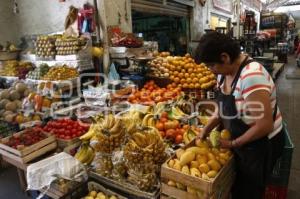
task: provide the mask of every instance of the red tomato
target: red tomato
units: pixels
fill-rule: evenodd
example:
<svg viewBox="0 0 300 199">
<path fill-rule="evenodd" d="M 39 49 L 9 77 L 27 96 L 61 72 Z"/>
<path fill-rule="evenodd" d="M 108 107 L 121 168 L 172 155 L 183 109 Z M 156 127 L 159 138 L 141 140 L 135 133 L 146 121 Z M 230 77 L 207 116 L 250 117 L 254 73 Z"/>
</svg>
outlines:
<svg viewBox="0 0 300 199">
<path fill-rule="evenodd" d="M 177 135 L 175 139 L 175 143 L 178 144 L 182 143 L 183 138 L 182 135 Z"/>
<path fill-rule="evenodd" d="M 161 122 L 157 122 L 156 124 L 156 128 L 160 131 L 164 130 L 164 124 Z"/>
<path fill-rule="evenodd" d="M 164 117 L 161 117 L 160 120 L 163 124 L 164 123 L 168 121 L 168 119 Z"/>
<path fill-rule="evenodd" d="M 174 139 L 175 135 L 175 130 L 173 129 L 168 129 L 166 132 L 166 138 Z"/>
<path fill-rule="evenodd" d="M 159 131 L 162 138 L 164 138 L 166 135 L 164 131 Z"/>
<path fill-rule="evenodd" d="M 68 140 L 72 138 L 69 136 L 65 136 L 65 140 L 66 139 Z"/>
<path fill-rule="evenodd" d="M 65 130 L 65 134 L 68 135 L 70 135 L 70 131 L 69 130 Z"/>
<path fill-rule="evenodd" d="M 162 112 L 161 115 L 162 118 L 168 118 L 168 113 L 166 112 Z"/>
</svg>

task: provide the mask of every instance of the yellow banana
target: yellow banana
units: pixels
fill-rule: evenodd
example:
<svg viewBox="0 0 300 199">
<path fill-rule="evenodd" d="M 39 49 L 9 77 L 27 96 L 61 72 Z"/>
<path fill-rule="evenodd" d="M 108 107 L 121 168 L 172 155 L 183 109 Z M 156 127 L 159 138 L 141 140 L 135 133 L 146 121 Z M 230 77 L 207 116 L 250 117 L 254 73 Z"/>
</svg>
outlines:
<svg viewBox="0 0 300 199">
<path fill-rule="evenodd" d="M 85 158 L 83 163 L 88 164 L 88 165 L 94 160 L 95 154 L 94 150 L 90 147 L 89 146 L 86 154 L 86 160 Z"/>
<path fill-rule="evenodd" d="M 145 126 L 149 126 L 148 123 L 149 125 L 149 120 L 152 116 L 153 118 L 153 114 L 148 114 L 143 118 L 142 123 L 142 125 Z"/>
<path fill-rule="evenodd" d="M 135 133 L 133 136 L 133 140 L 135 141 L 138 146 L 142 147 L 146 145 L 146 141 L 145 143 L 146 139 L 146 136 L 141 133 Z"/>
<path fill-rule="evenodd" d="M 79 150 L 75 155 L 75 157 L 78 161 L 83 162 L 84 159 L 86 155 L 88 148 L 86 144 L 83 144 Z"/>
<path fill-rule="evenodd" d="M 122 124 L 120 119 L 115 119 L 115 123 L 113 127 L 109 130 L 110 132 L 110 134 L 119 134 L 120 133 L 121 125 Z"/>
<path fill-rule="evenodd" d="M 183 139 L 186 146 L 190 141 L 188 136 L 188 132 L 184 132 L 183 137 Z"/>
<path fill-rule="evenodd" d="M 95 125 L 97 124 L 91 124 L 91 125 L 87 133 L 86 133 L 79 138 L 82 140 L 90 140 L 94 135 L 95 137 L 96 132 L 95 129 Z"/>
<path fill-rule="evenodd" d="M 109 124 L 108 129 L 111 129 L 113 127 L 115 123 L 115 119 L 113 115 L 111 114 L 108 115 L 109 120 Z"/>
<path fill-rule="evenodd" d="M 150 117 L 147 123 L 147 125 L 151 127 L 155 127 L 155 121 L 153 117 L 154 116 Z"/>
</svg>

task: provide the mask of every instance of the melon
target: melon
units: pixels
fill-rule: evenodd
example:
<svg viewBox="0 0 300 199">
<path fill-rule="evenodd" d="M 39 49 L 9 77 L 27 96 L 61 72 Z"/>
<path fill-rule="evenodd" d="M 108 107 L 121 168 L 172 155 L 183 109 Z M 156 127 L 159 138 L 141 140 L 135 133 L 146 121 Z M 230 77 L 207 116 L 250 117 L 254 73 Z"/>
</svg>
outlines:
<svg viewBox="0 0 300 199">
<path fill-rule="evenodd" d="M 15 103 L 18 109 L 22 108 L 22 102 L 19 100 L 14 100 L 13 102 Z"/>
<path fill-rule="evenodd" d="M 10 98 L 13 102 L 15 100 L 19 100 L 21 96 L 20 95 L 17 91 L 13 90 L 11 92 L 10 90 L 9 96 L 10 94 Z"/>
<path fill-rule="evenodd" d="M 9 99 L 9 92 L 6 88 L 6 90 L 1 91 L 0 96 L 1 99 Z"/>
<path fill-rule="evenodd" d="M 27 88 L 26 84 L 22 83 L 17 83 L 15 87 L 16 89 L 19 93 L 19 94 L 23 94 L 24 92 Z"/>
<path fill-rule="evenodd" d="M 16 111 L 17 107 L 17 105 L 13 102 L 8 102 L 5 107 L 6 110 L 8 111 L 12 111 L 12 112 Z"/>
<path fill-rule="evenodd" d="M 0 109 L 4 109 L 7 103 L 10 102 L 10 101 L 6 99 L 2 99 L 0 102 Z"/>
<path fill-rule="evenodd" d="M 10 123 L 13 122 L 14 118 L 14 115 L 12 114 L 7 115 L 5 117 L 5 121 Z"/>
</svg>

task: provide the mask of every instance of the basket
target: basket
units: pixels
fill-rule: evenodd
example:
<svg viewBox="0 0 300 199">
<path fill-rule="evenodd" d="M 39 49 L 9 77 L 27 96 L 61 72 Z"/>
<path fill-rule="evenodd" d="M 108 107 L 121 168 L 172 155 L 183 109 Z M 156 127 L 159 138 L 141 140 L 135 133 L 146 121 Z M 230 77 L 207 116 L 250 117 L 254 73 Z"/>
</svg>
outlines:
<svg viewBox="0 0 300 199">
<path fill-rule="evenodd" d="M 268 184 L 272 185 L 281 186 L 286 186 L 287 188 L 289 180 L 292 157 L 294 146 L 292 142 L 286 127 L 286 124 L 283 125 L 285 137 L 285 144 L 282 155 L 275 165 L 272 173 L 271 176 L 268 181 Z"/>
</svg>

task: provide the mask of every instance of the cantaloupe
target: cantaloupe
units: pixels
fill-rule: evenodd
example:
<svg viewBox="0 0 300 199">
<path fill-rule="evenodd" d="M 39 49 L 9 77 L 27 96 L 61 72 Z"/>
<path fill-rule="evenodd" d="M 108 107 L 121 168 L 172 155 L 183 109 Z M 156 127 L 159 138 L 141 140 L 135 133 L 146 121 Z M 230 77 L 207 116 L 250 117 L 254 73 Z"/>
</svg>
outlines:
<svg viewBox="0 0 300 199">
<path fill-rule="evenodd" d="M 17 83 L 15 87 L 16 90 L 21 94 L 25 93 L 24 92 L 27 88 L 26 84 L 22 83 Z"/>
<path fill-rule="evenodd" d="M 0 92 L 0 98 L 3 99 L 9 99 L 9 92 L 7 89 Z"/>
<path fill-rule="evenodd" d="M 12 90 L 11 92 L 10 90 L 9 96 L 10 94 L 10 98 L 13 102 L 15 100 L 19 100 L 21 96 L 20 95 L 16 90 Z"/>
<path fill-rule="evenodd" d="M 16 111 L 17 107 L 15 103 L 13 102 L 8 102 L 5 107 L 6 110 L 8 111 L 12 111 L 12 112 Z"/>
<path fill-rule="evenodd" d="M 0 102 L 0 109 L 4 109 L 7 103 L 10 102 L 10 101 L 6 99 L 2 99 Z"/>
</svg>

